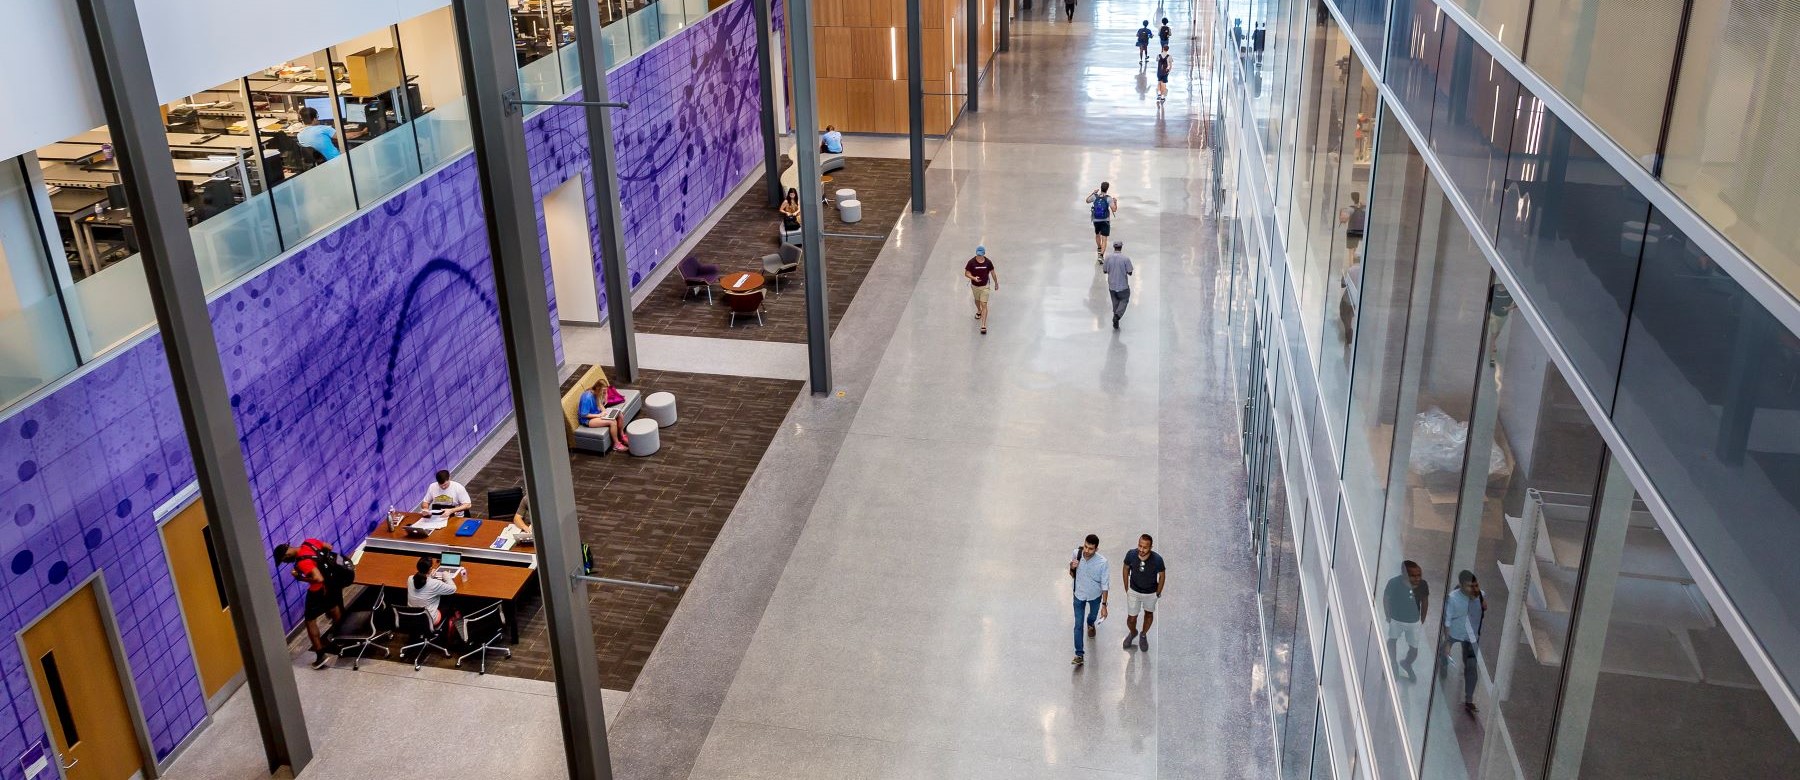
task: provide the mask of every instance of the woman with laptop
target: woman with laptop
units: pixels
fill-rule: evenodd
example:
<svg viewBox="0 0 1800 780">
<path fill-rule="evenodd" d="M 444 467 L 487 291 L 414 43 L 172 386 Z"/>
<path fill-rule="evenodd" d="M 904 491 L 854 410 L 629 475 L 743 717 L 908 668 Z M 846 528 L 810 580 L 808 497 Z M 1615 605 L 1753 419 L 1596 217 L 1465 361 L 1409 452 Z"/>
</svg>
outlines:
<svg viewBox="0 0 1800 780">
<path fill-rule="evenodd" d="M 429 614 L 433 628 L 438 627 L 443 622 L 439 604 L 443 596 L 456 594 L 457 590 L 454 580 L 454 567 L 448 565 L 440 567 L 430 555 L 419 556 L 416 566 L 416 573 L 407 580 L 407 603 L 409 607 L 422 608 Z"/>
</svg>

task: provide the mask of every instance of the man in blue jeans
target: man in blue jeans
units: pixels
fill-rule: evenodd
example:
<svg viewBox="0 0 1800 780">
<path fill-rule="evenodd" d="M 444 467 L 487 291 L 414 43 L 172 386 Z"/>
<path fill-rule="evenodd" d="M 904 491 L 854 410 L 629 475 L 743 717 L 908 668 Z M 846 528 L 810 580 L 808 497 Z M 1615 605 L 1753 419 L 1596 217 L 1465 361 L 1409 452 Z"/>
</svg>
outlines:
<svg viewBox="0 0 1800 780">
<path fill-rule="evenodd" d="M 1071 664 L 1078 665 L 1084 664 L 1084 621 L 1086 637 L 1096 636 L 1096 618 L 1106 617 L 1109 579 L 1107 559 L 1098 554 L 1099 538 L 1094 534 L 1088 534 L 1083 545 L 1073 556 L 1069 564 L 1069 573 L 1073 580 L 1073 607 L 1075 615 L 1074 636 L 1075 654 Z"/>
</svg>

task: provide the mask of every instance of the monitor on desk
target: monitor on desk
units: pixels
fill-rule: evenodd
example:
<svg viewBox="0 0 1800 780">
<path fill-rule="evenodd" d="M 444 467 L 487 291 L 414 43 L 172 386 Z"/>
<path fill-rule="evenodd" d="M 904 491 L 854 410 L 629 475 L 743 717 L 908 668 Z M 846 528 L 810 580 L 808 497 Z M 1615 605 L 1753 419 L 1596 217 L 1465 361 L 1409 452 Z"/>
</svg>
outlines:
<svg viewBox="0 0 1800 780">
<path fill-rule="evenodd" d="M 367 104 L 356 102 L 346 102 L 344 109 L 344 122 L 354 124 L 363 124 L 367 122 Z"/>
<path fill-rule="evenodd" d="M 303 99 L 303 104 L 307 107 L 313 108 L 318 114 L 321 120 L 328 120 L 335 115 L 332 110 L 330 97 L 317 97 Z"/>
</svg>

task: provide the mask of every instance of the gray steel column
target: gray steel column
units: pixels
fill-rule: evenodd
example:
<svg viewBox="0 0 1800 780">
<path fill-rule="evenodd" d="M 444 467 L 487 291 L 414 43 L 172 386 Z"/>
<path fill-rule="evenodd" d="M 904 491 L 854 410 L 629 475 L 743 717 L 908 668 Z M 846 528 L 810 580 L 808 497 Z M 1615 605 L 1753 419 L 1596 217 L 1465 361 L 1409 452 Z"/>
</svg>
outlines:
<svg viewBox="0 0 1800 780">
<path fill-rule="evenodd" d="M 979 109 L 978 95 L 981 70 L 979 54 L 980 47 L 979 34 L 979 0 L 966 0 L 966 42 L 966 108 L 969 114 L 977 113 Z"/>
<path fill-rule="evenodd" d="M 773 63 L 776 56 L 772 32 L 772 0 L 754 0 L 753 4 L 757 34 L 757 56 L 760 95 L 760 119 L 763 142 L 765 177 L 768 206 L 778 207 L 785 195 L 780 185 L 779 145 L 774 104 L 775 85 Z"/>
<path fill-rule="evenodd" d="M 619 193 L 615 147 L 609 108 L 595 106 L 585 107 L 592 165 L 591 179 L 596 198 L 596 215 L 614 368 L 619 381 L 634 382 L 638 372 L 630 284 Z M 603 43 L 598 5 L 592 0 L 579 0 L 573 4 L 573 9 L 584 101 L 608 102 L 610 98 L 601 57 Z"/>
<path fill-rule="evenodd" d="M 499 316 L 507 352 L 509 381 L 521 448 L 528 496 L 537 524 L 537 561 L 556 685 L 568 776 L 576 780 L 612 778 L 601 700 L 601 691 L 584 584 L 576 583 L 580 542 L 550 327 L 548 295 L 540 256 L 533 195 L 521 114 L 505 102 L 520 90 L 508 5 L 490 0 L 457 0 L 453 3 L 484 212 L 495 279 Z"/>
<path fill-rule="evenodd" d="M 997 21 L 997 51 L 1006 52 L 1010 51 L 1010 21 L 1012 13 L 1012 5 L 1015 0 L 1000 0 L 999 7 L 999 17 Z"/>
<path fill-rule="evenodd" d="M 923 213 L 926 207 L 923 83 L 922 25 L 922 0 L 906 0 L 907 50 L 909 110 L 909 149 L 912 212 Z"/>
<path fill-rule="evenodd" d="M 819 134 L 817 110 L 811 0 L 789 0 L 790 44 L 793 70 L 795 130 L 795 156 L 799 174 L 799 194 L 802 212 L 802 236 L 811 391 L 817 396 L 831 391 L 830 339 L 822 232 L 821 186 L 818 154 Z"/>
<path fill-rule="evenodd" d="M 1613 612 L 1633 504 L 1637 494 L 1624 470 L 1608 452 L 1600 481 L 1600 489 L 1590 516 L 1590 532 L 1573 611 L 1574 621 L 1564 645 L 1563 685 L 1552 733 L 1548 780 L 1574 780 L 1580 773 L 1610 621 Z"/>
<path fill-rule="evenodd" d="M 216 533 L 217 552 L 251 696 L 270 772 L 287 765 L 298 776 L 313 757 L 285 637 L 283 618 L 268 571 L 261 532 L 195 253 L 178 187 L 134 0 L 77 0 L 84 33 L 139 243 L 150 294 L 196 472 L 199 491 Z"/>
</svg>

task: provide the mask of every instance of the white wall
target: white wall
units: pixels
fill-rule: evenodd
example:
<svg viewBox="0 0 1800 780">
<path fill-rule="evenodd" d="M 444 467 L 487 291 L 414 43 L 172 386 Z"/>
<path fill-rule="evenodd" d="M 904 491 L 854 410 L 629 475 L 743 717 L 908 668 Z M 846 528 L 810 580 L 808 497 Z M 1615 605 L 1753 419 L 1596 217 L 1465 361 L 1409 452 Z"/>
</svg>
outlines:
<svg viewBox="0 0 1800 780">
<path fill-rule="evenodd" d="M 299 57 L 445 5 L 445 0 L 309 0 L 301 5 L 289 0 L 136 0 L 160 102 L 166 102 L 210 88 L 280 62 Z M 0 123 L 0 160 L 104 124 L 74 2 L 25 0 L 0 3 L 0 72 L 10 76 L 0 80 L 0 104 L 12 107 L 6 122 Z"/>
<path fill-rule="evenodd" d="M 586 208 L 584 184 L 585 176 L 577 174 L 543 197 L 543 207 L 556 296 L 558 318 L 563 321 L 590 324 L 600 324 L 595 273 Z"/>
<path fill-rule="evenodd" d="M 447 6 L 399 23 L 401 47 L 408 73 L 420 75 L 419 84 L 422 101 L 433 107 L 447 105 L 461 99 L 463 92 L 459 54 L 454 44 L 455 28 L 453 15 Z"/>
</svg>

